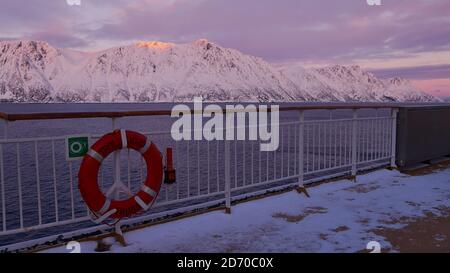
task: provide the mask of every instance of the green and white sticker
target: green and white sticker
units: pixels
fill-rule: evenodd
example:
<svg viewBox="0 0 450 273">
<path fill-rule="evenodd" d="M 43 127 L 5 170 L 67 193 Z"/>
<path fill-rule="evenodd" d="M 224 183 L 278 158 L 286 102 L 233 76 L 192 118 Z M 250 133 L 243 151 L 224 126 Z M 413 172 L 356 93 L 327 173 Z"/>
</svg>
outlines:
<svg viewBox="0 0 450 273">
<path fill-rule="evenodd" d="M 85 156 L 89 149 L 90 137 L 88 136 L 70 136 L 66 138 L 66 159 L 69 160 L 76 160 L 81 159 Z"/>
</svg>

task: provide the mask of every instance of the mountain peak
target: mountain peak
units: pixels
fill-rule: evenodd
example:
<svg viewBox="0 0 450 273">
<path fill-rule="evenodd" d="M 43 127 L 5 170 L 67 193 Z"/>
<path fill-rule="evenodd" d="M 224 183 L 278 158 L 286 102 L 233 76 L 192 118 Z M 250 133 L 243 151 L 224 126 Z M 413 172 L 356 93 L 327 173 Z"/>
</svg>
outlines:
<svg viewBox="0 0 450 273">
<path fill-rule="evenodd" d="M 195 41 L 194 40 L 194 44 L 202 46 L 204 46 L 210 43 L 211 43 L 208 39 L 202 38 L 200 39 L 199 39 Z"/>
<path fill-rule="evenodd" d="M 135 45 L 140 48 L 148 48 L 152 49 L 161 50 L 167 49 L 172 47 L 174 44 L 166 42 L 154 41 L 140 41 Z"/>
</svg>

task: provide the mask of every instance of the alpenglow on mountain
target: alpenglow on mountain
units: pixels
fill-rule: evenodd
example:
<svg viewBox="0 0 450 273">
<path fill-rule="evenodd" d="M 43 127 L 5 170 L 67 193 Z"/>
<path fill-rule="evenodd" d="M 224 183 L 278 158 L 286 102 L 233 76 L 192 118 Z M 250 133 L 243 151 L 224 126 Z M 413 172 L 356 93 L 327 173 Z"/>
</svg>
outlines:
<svg viewBox="0 0 450 273">
<path fill-rule="evenodd" d="M 437 101 L 437 99 L 414 88 L 408 81 L 398 78 L 382 80 L 356 66 L 335 66 L 318 69 L 308 69 L 298 66 L 278 68 L 259 58 L 243 54 L 236 50 L 221 47 L 204 39 L 185 44 L 177 44 L 157 42 L 141 42 L 128 46 L 117 47 L 98 52 L 88 53 L 54 47 L 45 42 L 36 41 L 14 40 L 16 41 L 0 41 L 0 99 L 19 102 L 115 102 L 192 101 L 193 97 L 199 96 L 208 101 L 396 101 Z"/>
</svg>

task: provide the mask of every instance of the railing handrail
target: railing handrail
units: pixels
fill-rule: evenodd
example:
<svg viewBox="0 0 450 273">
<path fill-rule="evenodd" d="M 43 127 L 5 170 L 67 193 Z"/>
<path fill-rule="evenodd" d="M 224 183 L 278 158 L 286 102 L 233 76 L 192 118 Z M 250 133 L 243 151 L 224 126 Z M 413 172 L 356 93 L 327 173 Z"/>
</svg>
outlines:
<svg viewBox="0 0 450 273">
<path fill-rule="evenodd" d="M 8 121 L 42 120 L 61 119 L 97 118 L 116 118 L 125 117 L 148 116 L 170 116 L 172 112 L 171 110 L 142 110 L 138 111 L 108 111 L 100 112 L 102 111 L 79 112 L 53 112 L 31 113 L 10 113 L 0 112 L 0 119 Z M 364 103 L 352 104 L 338 103 L 340 104 L 332 103 L 327 104 L 279 107 L 279 111 L 313 110 L 329 110 L 376 109 L 399 108 L 402 106 L 398 103 Z M 191 114 L 196 114 L 195 110 L 191 110 Z M 270 112 L 270 107 L 266 110 Z M 245 106 L 245 102 L 241 104 Z"/>
</svg>

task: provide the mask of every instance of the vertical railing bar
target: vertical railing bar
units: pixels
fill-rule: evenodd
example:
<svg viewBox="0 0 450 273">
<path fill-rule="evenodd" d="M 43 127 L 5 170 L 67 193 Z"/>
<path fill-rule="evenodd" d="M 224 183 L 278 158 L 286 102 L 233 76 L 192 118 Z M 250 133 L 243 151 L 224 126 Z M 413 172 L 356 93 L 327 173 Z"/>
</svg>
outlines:
<svg viewBox="0 0 450 273">
<path fill-rule="evenodd" d="M 168 185 L 163 183 L 163 184 L 165 191 L 165 200 L 166 202 L 169 201 L 169 195 L 168 197 L 169 193 L 169 189 Z"/>
<path fill-rule="evenodd" d="M 383 144 L 383 138 L 382 134 L 383 126 L 381 118 L 380 120 L 378 120 L 379 133 L 378 136 L 379 134 L 378 149 L 378 158 L 382 158 Z"/>
<path fill-rule="evenodd" d="M 372 160 L 376 160 L 376 144 L 377 138 L 376 131 L 377 133 L 376 123 L 376 119 L 374 119 L 372 120 L 373 126 L 373 137 L 374 137 L 372 145 L 373 147 L 372 152 L 373 150 L 372 155 Z"/>
<path fill-rule="evenodd" d="M 348 122 L 346 124 L 346 164 L 350 164 L 351 162 L 351 143 L 350 145 L 351 139 L 351 124 L 352 123 Z"/>
<path fill-rule="evenodd" d="M 346 164 L 350 164 L 351 162 L 351 122 L 347 122 L 346 125 Z"/>
<path fill-rule="evenodd" d="M 143 157 L 140 157 L 140 165 L 139 163 L 140 169 L 140 177 L 141 183 L 144 179 L 144 173 L 143 175 L 144 169 L 144 161 Z"/>
<path fill-rule="evenodd" d="M 328 121 L 324 123 L 325 129 L 325 135 L 326 139 L 325 144 L 325 164 L 326 164 L 325 168 L 327 168 L 331 167 L 330 164 L 330 159 L 329 161 L 330 153 L 331 136 L 330 133 L 330 121 Z"/>
<path fill-rule="evenodd" d="M 342 126 L 341 122 L 336 123 L 340 126 L 338 126 L 339 128 L 339 150 L 338 148 L 339 152 L 339 166 L 342 166 Z"/>
<path fill-rule="evenodd" d="M 291 164 L 290 161 L 291 163 L 290 156 L 290 150 L 291 134 L 291 126 L 288 126 L 288 144 L 287 159 L 288 165 L 287 163 L 288 167 L 287 176 L 290 176 L 290 168 Z"/>
<path fill-rule="evenodd" d="M 351 162 L 349 154 L 349 148 L 347 147 L 351 146 L 349 144 L 349 122 L 345 122 L 345 133 L 344 131 L 345 137 L 345 164 L 349 164 L 349 162 Z"/>
<path fill-rule="evenodd" d="M 331 119 L 329 122 L 327 122 L 329 134 L 329 147 L 328 152 L 329 152 L 328 156 L 329 168 L 331 168 L 333 163 L 333 155 L 334 157 L 333 150 L 333 145 L 334 127 L 334 123 Z"/>
<path fill-rule="evenodd" d="M 325 150 L 324 148 L 325 154 L 325 168 L 329 168 L 331 167 L 330 156 L 330 150 L 331 152 L 330 146 L 331 142 L 330 127 L 330 121 L 328 121 L 324 123 L 325 131 L 325 137 L 326 135 L 325 142 Z"/>
<path fill-rule="evenodd" d="M 333 141 L 333 122 L 334 121 L 330 120 L 329 127 L 329 166 L 330 168 L 333 167 L 332 165 L 333 159 L 332 161 L 333 144 L 332 145 Z"/>
<path fill-rule="evenodd" d="M 365 127 L 366 135 L 366 158 L 365 158 L 367 162 L 369 159 L 369 149 L 370 137 L 369 124 L 366 120 L 365 126 L 363 127 Z"/>
<path fill-rule="evenodd" d="M 252 150 L 251 155 L 251 184 L 254 184 L 254 141 L 251 141 L 251 152 Z"/>
<path fill-rule="evenodd" d="M 266 153 L 266 170 L 267 176 L 266 174 L 267 178 L 266 176 L 266 181 L 269 181 L 270 177 L 269 179 L 269 153 L 268 151 L 264 152 Z"/>
<path fill-rule="evenodd" d="M 55 142 L 56 141 L 52 140 L 52 155 L 53 173 L 53 189 L 54 193 L 55 211 L 55 218 L 56 222 L 59 222 L 59 212 L 58 201 L 57 186 L 56 167 L 56 163 L 55 146 Z"/>
<path fill-rule="evenodd" d="M 303 188 L 304 186 L 304 135 L 304 111 L 300 110 L 299 113 L 299 122 L 300 120 L 298 131 L 299 129 L 299 152 L 298 169 L 299 177 L 298 181 L 299 187 Z"/>
<path fill-rule="evenodd" d="M 385 152 L 384 157 L 388 157 L 389 155 L 389 148 L 390 132 L 389 119 L 386 119 L 385 122 L 385 130 L 386 134 L 385 139 Z"/>
<path fill-rule="evenodd" d="M 386 121 L 384 118 L 382 121 L 382 156 L 383 158 L 386 157 L 386 139 L 385 135 L 387 131 Z"/>
<path fill-rule="evenodd" d="M 131 191 L 131 165 L 130 161 L 131 161 L 130 153 L 130 149 L 127 149 L 127 177 L 128 187 Z"/>
<path fill-rule="evenodd" d="M 346 123 L 347 122 L 343 121 L 341 123 L 341 162 L 341 166 L 346 164 L 346 154 L 345 145 L 346 141 L 345 137 L 346 137 L 345 133 L 346 127 Z"/>
<path fill-rule="evenodd" d="M 190 143 L 188 140 L 187 145 L 187 158 L 186 162 L 187 166 L 187 196 L 190 197 L 190 163 Z"/>
<path fill-rule="evenodd" d="M 332 116 L 332 110 L 328 110 L 328 120 L 325 122 L 324 122 L 326 129 L 325 127 L 326 132 L 325 134 L 326 138 L 325 145 L 325 161 L 326 165 L 325 168 L 330 168 L 331 166 L 330 155 L 331 157 L 330 151 L 331 153 L 331 127 L 330 127 Z"/>
<path fill-rule="evenodd" d="M 384 120 L 380 119 L 379 122 L 379 139 L 380 137 L 379 144 L 379 158 L 382 158 L 383 156 L 383 149 L 384 141 L 383 134 L 384 124 Z"/>
<path fill-rule="evenodd" d="M 376 148 L 377 146 L 376 151 L 376 157 L 377 159 L 380 158 L 380 152 L 379 154 L 380 148 L 380 120 L 377 119 L 376 121 L 377 127 L 377 135 Z"/>
<path fill-rule="evenodd" d="M 36 175 L 37 189 L 36 187 L 37 192 L 38 204 L 38 217 L 39 225 L 43 224 L 42 223 L 42 217 L 41 198 L 40 181 L 39 162 L 37 145 L 37 141 L 34 141 L 35 162 Z"/>
<path fill-rule="evenodd" d="M 348 141 L 347 146 L 348 152 L 347 150 L 348 156 L 348 164 L 351 164 L 352 160 L 352 156 L 351 158 L 352 152 L 352 145 L 351 141 L 352 133 L 352 124 L 350 121 L 347 125 L 347 137 Z"/>
<path fill-rule="evenodd" d="M 245 187 L 246 183 L 246 142 L 244 138 L 243 143 L 243 184 Z"/>
<path fill-rule="evenodd" d="M 381 119 L 380 122 L 380 157 L 381 159 L 384 155 L 384 149 L 385 141 L 384 136 L 385 124 L 383 119 Z"/>
<path fill-rule="evenodd" d="M 237 161 L 237 140 L 235 140 L 234 143 L 234 187 L 237 188 L 237 164 L 238 166 Z"/>
<path fill-rule="evenodd" d="M 120 192 L 118 188 L 116 187 L 120 182 L 121 184 L 121 162 L 120 158 L 121 156 L 121 152 L 122 151 L 118 150 L 113 152 L 113 171 L 114 175 L 113 180 L 113 187 L 114 191 L 112 192 L 117 200 L 120 196 Z M 114 117 L 111 119 L 112 125 L 112 130 L 114 130 L 119 129 L 118 124 L 118 118 Z"/>
<path fill-rule="evenodd" d="M 197 185 L 198 189 L 197 194 L 199 195 L 201 194 L 201 190 L 200 173 L 200 141 L 197 141 Z"/>
<path fill-rule="evenodd" d="M 320 170 L 322 165 L 321 159 L 322 155 L 321 148 L 321 142 L 322 128 L 321 123 L 318 123 L 318 153 L 317 158 L 318 156 L 318 163 L 317 170 Z"/>
<path fill-rule="evenodd" d="M 4 128 L 3 139 L 6 139 L 4 140 L 8 139 L 9 135 L 9 122 L 6 120 L 4 120 Z"/>
<path fill-rule="evenodd" d="M 69 161 L 69 167 L 70 185 L 70 193 L 71 207 L 72 219 L 75 219 L 74 204 L 74 199 L 73 182 L 73 178 L 72 165 L 72 161 Z"/>
<path fill-rule="evenodd" d="M 100 180 L 100 188 L 103 188 L 104 182 L 104 167 L 103 169 L 100 165 L 100 177 L 101 175 Z M 141 176 L 142 178 L 142 175 Z"/>
<path fill-rule="evenodd" d="M 363 162 L 364 160 L 364 156 L 365 152 L 364 147 L 365 144 L 364 139 L 365 135 L 364 134 L 364 128 L 365 122 L 364 120 L 360 120 L 360 125 L 359 123 L 358 129 L 359 135 L 358 133 L 359 145 L 359 157 L 360 162 Z"/>
<path fill-rule="evenodd" d="M 356 148 L 356 163 L 360 162 L 359 161 L 359 155 L 360 151 L 359 142 L 359 138 L 357 138 L 356 141 L 355 150 Z M 356 127 L 358 131 L 360 123 L 358 119 L 356 122 Z"/>
<path fill-rule="evenodd" d="M 356 176 L 357 168 L 357 164 L 356 160 L 357 150 L 356 151 L 357 145 L 357 110 L 353 108 L 352 130 L 352 175 L 353 177 Z"/>
<path fill-rule="evenodd" d="M 294 174 L 298 174 L 298 164 L 297 147 L 297 132 L 299 129 L 299 127 L 297 129 L 297 125 L 296 125 L 292 126 L 295 128 L 294 131 Z"/>
<path fill-rule="evenodd" d="M 4 232 L 7 228 L 6 223 L 6 210 L 5 189 L 5 178 L 4 171 L 3 150 L 3 144 L 0 144 L 0 169 L 1 173 L 0 180 L 1 178 L 2 206 L 2 226 Z M 4 120 L 4 132 L 3 139 L 8 139 L 8 129 L 9 125 L 7 120 Z"/>
<path fill-rule="evenodd" d="M 365 161 L 368 161 L 369 157 L 368 158 L 369 151 L 368 153 L 369 149 L 369 134 L 370 136 L 369 131 L 368 123 L 366 120 L 364 127 L 365 135 L 364 133 L 365 137 L 365 146 L 364 144 L 365 148 Z"/>
<path fill-rule="evenodd" d="M 276 157 L 276 150 L 274 150 L 273 153 L 273 180 L 277 179 L 276 178 L 276 164 L 277 166 Z"/>
<path fill-rule="evenodd" d="M 17 163 L 18 182 L 19 203 L 20 219 L 20 227 L 23 228 L 23 217 L 22 190 L 21 170 L 20 164 L 21 166 L 20 154 L 20 150 L 19 143 L 16 143 Z"/>
<path fill-rule="evenodd" d="M 334 141 L 334 166 L 332 167 L 337 167 L 337 124 L 335 121 L 333 124 Z"/>
<path fill-rule="evenodd" d="M 322 143 L 321 144 L 321 165 L 320 169 L 325 169 L 326 167 L 326 124 L 324 121 L 321 125 L 321 131 L 322 131 L 321 135 L 322 135 L 321 139 Z"/>
<path fill-rule="evenodd" d="M 1 177 L 0 175 L 1 183 L 1 190 L 2 196 L 1 194 L 2 202 L 2 221 L 3 231 L 6 231 L 6 210 L 5 191 L 5 181 L 4 170 L 3 151 L 3 144 L 0 144 L 0 167 Z"/>
<path fill-rule="evenodd" d="M 208 194 L 212 193 L 210 191 L 210 141 L 207 141 L 207 190 Z"/>
<path fill-rule="evenodd" d="M 316 139 L 315 134 L 316 136 L 316 130 L 315 126 L 316 127 L 314 123 L 311 124 L 312 130 L 312 145 L 313 143 L 312 150 L 312 170 L 314 173 L 315 169 L 315 152 L 316 148 L 315 150 Z"/>
<path fill-rule="evenodd" d="M 179 145 L 178 141 L 175 141 L 176 156 L 175 160 L 175 164 L 176 170 L 179 170 Z M 180 194 L 179 188 L 179 179 L 177 179 L 178 181 L 176 184 L 176 195 L 178 201 L 180 199 L 179 192 Z"/>
<path fill-rule="evenodd" d="M 219 168 L 219 141 L 216 140 L 216 167 L 217 183 L 217 192 L 220 192 L 220 185 Z"/>
<path fill-rule="evenodd" d="M 366 137 L 366 161 L 369 161 L 370 159 L 370 137 L 371 139 L 370 130 L 370 122 L 368 119 L 365 123 L 367 139 Z"/>
<path fill-rule="evenodd" d="M 382 155 L 380 155 L 384 158 L 386 154 L 386 142 L 385 133 L 387 128 L 386 127 L 386 121 L 384 118 L 382 121 Z"/>
<path fill-rule="evenodd" d="M 375 130 L 374 121 L 372 118 L 371 123 L 371 153 L 370 160 L 373 160 L 374 158 L 374 154 L 375 146 L 374 148 L 375 138 Z"/>
<path fill-rule="evenodd" d="M 356 154 L 357 152 L 356 161 L 357 163 L 360 162 L 360 155 L 361 151 L 360 142 L 359 134 L 356 140 Z M 361 123 L 358 119 L 357 121 L 357 130 L 361 129 L 360 128 Z"/>
<path fill-rule="evenodd" d="M 258 156 L 259 158 L 258 163 L 259 167 L 258 178 L 259 181 L 257 182 L 261 182 L 263 181 L 262 178 L 262 162 L 261 153 L 261 149 L 258 149 Z M 259 142 L 259 147 L 261 144 L 261 142 Z"/>
<path fill-rule="evenodd" d="M 392 121 L 392 126 L 391 131 L 392 129 L 391 140 L 391 164 L 390 164 L 392 168 L 396 168 L 396 147 L 397 127 L 396 129 L 397 117 L 398 109 L 393 109 L 395 108 L 391 109 Z"/>
<path fill-rule="evenodd" d="M 326 135 L 327 127 L 327 123 L 323 121 L 322 126 L 323 137 L 322 140 L 323 143 L 322 148 L 322 169 L 325 169 L 326 167 L 327 162 L 326 162 L 327 144 L 327 133 Z"/>
<path fill-rule="evenodd" d="M 310 137 L 310 133 L 309 126 L 307 123 L 305 126 L 306 145 L 306 172 L 309 172 L 309 155 Z"/>
<path fill-rule="evenodd" d="M 283 139 L 284 133 L 284 126 L 280 126 L 280 130 L 281 148 L 281 177 L 284 177 L 284 169 L 283 171 L 284 165 L 284 137 Z"/>
<path fill-rule="evenodd" d="M 364 121 L 360 120 L 359 123 L 358 129 L 360 133 L 359 133 L 358 137 L 359 155 L 358 153 L 359 161 L 357 162 L 363 162 L 364 160 L 364 136 L 363 131 L 364 125 Z"/>
<path fill-rule="evenodd" d="M 231 191 L 230 162 L 230 140 L 225 140 L 224 145 L 224 150 L 225 148 L 224 155 L 224 165 L 225 176 L 224 174 L 225 180 L 225 212 L 230 214 L 231 210 Z M 229 115 L 231 114 L 226 114 Z"/>
<path fill-rule="evenodd" d="M 374 155 L 373 159 L 376 160 L 378 157 L 377 153 L 378 147 L 377 148 L 378 137 L 377 132 L 378 134 L 377 121 L 376 119 L 373 120 L 374 124 L 374 140 L 373 144 L 374 148 Z"/>
<path fill-rule="evenodd" d="M 373 158 L 371 159 L 376 160 L 377 158 L 377 120 L 375 119 L 372 120 L 373 124 L 373 131 L 374 139 L 372 144 L 373 146 Z"/>
<path fill-rule="evenodd" d="M 341 162 L 341 166 L 346 165 L 346 145 L 346 123 L 347 122 L 343 121 L 341 123 Z"/>
</svg>

